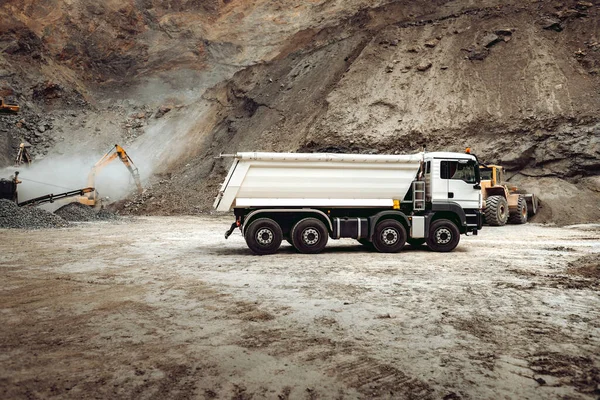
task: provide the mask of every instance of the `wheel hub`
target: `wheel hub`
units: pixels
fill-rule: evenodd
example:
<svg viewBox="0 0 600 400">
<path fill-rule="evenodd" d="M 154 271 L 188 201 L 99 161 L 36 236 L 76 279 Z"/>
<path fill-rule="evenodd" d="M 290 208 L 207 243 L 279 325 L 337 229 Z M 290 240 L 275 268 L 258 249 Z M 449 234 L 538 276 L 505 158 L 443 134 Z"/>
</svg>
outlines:
<svg viewBox="0 0 600 400">
<path fill-rule="evenodd" d="M 394 245 L 398 240 L 398 233 L 395 229 L 389 228 L 387 228 L 382 231 L 381 236 L 383 242 L 387 245 Z"/>
<path fill-rule="evenodd" d="M 270 245 L 273 241 L 273 237 L 274 237 L 273 233 L 270 229 L 266 228 L 259 229 L 256 235 L 257 242 L 261 245 L 266 246 Z"/>
<path fill-rule="evenodd" d="M 303 242 L 307 245 L 312 246 L 310 245 L 315 245 L 319 240 L 319 232 L 314 228 L 308 228 L 303 231 L 302 236 Z"/>
<path fill-rule="evenodd" d="M 446 228 L 441 228 L 437 230 L 435 235 L 436 241 L 439 244 L 445 244 L 449 243 L 452 239 L 452 234 L 450 230 Z"/>
</svg>

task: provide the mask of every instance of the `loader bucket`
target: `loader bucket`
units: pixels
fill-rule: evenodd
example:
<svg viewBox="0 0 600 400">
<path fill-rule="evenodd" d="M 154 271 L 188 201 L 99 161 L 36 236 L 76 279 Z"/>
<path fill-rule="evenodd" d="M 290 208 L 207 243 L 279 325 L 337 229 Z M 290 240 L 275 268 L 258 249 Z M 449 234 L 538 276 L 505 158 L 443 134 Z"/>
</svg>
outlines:
<svg viewBox="0 0 600 400">
<path fill-rule="evenodd" d="M 522 196 L 525 198 L 527 205 L 528 212 L 528 216 L 530 217 L 534 216 L 537 212 L 539 204 L 539 200 L 535 194 L 526 194 Z"/>
</svg>

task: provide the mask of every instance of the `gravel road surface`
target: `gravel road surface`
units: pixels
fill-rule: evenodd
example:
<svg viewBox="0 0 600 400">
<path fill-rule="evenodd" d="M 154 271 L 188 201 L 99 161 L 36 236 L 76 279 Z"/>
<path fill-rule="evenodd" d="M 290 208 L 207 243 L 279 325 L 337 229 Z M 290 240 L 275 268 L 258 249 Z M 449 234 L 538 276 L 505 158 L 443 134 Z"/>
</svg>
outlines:
<svg viewBox="0 0 600 400">
<path fill-rule="evenodd" d="M 454 253 L 441 254 L 408 247 L 397 255 L 371 253 L 352 240 L 332 241 L 324 253 L 314 256 L 297 254 L 286 244 L 277 255 L 262 257 L 251 255 L 238 232 L 226 241 L 222 233 L 230 226 L 230 218 L 186 217 L 141 217 L 125 221 L 84 223 L 68 228 L 32 231 L 0 229 L 0 398 L 192 398 L 279 399 L 382 398 L 407 399 L 551 398 L 596 399 L 600 394 L 600 225 L 553 228 L 533 224 L 484 229 L 478 237 L 464 237 Z"/>
</svg>

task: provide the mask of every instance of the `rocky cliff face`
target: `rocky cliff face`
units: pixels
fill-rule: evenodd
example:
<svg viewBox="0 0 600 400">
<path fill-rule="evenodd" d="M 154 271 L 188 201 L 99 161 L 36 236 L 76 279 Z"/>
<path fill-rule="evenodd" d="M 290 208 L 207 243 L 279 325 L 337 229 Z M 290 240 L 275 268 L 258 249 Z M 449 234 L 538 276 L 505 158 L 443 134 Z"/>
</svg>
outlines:
<svg viewBox="0 0 600 400">
<path fill-rule="evenodd" d="M 8 137 L 32 139 L 40 155 L 46 152 L 50 158 L 66 148 L 100 149 L 117 140 L 129 145 L 131 155 L 141 161 L 150 189 L 143 199 L 125 203 L 133 210 L 158 213 L 187 212 L 208 208 L 228 165 L 213 157 L 222 152 L 265 150 L 288 151 L 415 152 L 421 149 L 461 151 L 470 145 L 485 162 L 501 163 L 509 168 L 511 180 L 537 192 L 546 202 L 539 220 L 565 223 L 598 220 L 600 153 L 600 5 L 582 1 L 557 2 L 484 0 L 390 1 L 123 1 L 95 2 L 84 0 L 52 2 L 9 1 L 0 6 L 0 90 L 25 104 L 23 116 L 2 119 L 0 129 Z"/>
</svg>

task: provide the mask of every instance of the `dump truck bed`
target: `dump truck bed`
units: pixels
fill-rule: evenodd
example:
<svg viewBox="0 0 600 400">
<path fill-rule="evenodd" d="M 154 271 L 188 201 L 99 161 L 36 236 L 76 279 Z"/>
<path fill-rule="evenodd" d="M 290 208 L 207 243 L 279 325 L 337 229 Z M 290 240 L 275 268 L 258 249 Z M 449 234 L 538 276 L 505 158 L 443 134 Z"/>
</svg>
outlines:
<svg viewBox="0 0 600 400">
<path fill-rule="evenodd" d="M 236 153 L 234 157 L 234 161 L 215 201 L 214 208 L 218 211 L 228 211 L 234 208 L 267 207 L 392 207 L 395 200 L 402 200 L 410 188 L 419 169 L 423 154 L 403 155 L 364 155 L 317 153 L 304 154 L 290 153 Z"/>
</svg>

